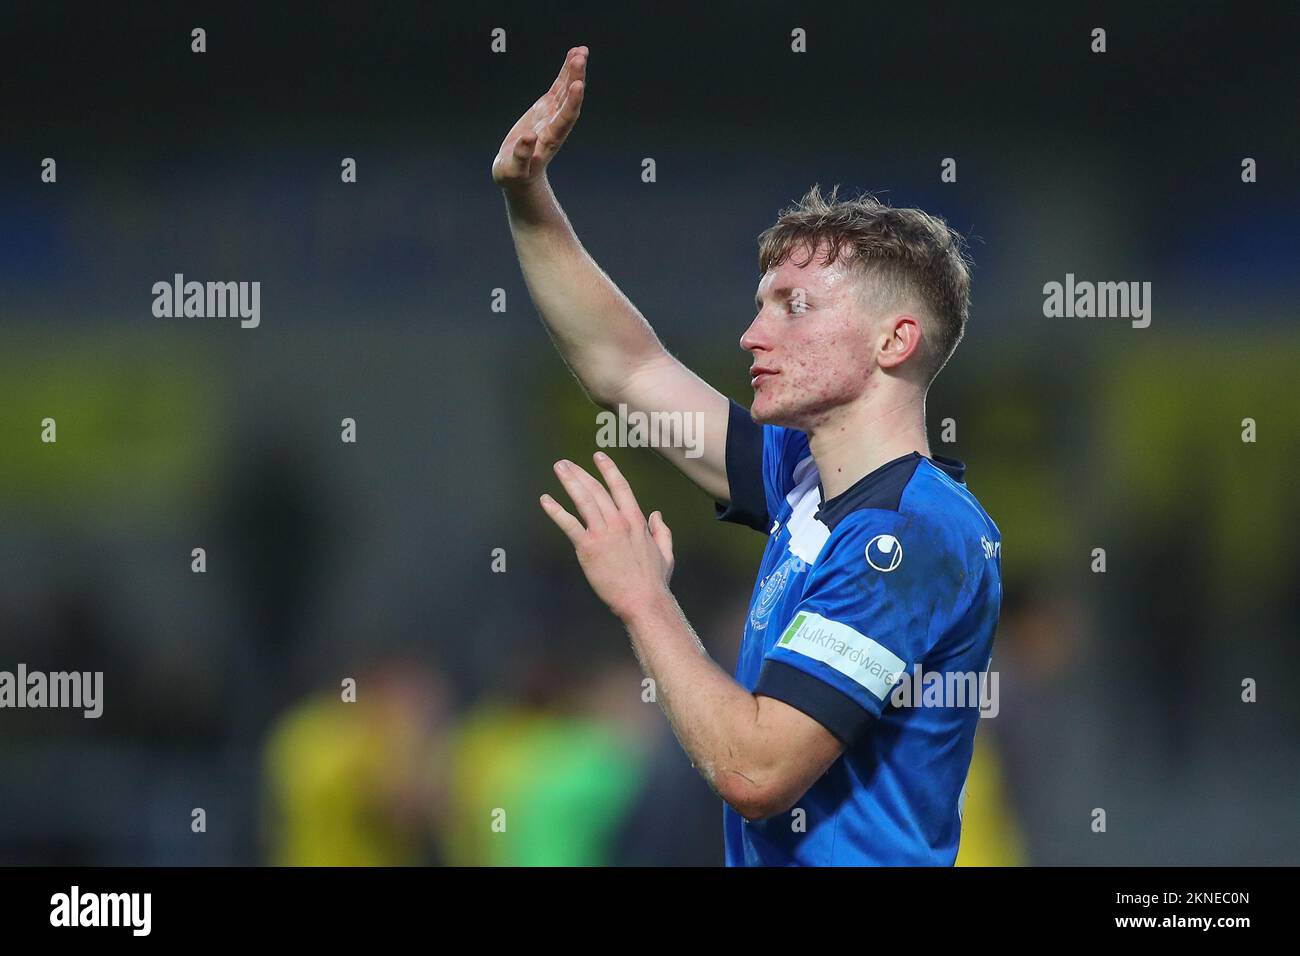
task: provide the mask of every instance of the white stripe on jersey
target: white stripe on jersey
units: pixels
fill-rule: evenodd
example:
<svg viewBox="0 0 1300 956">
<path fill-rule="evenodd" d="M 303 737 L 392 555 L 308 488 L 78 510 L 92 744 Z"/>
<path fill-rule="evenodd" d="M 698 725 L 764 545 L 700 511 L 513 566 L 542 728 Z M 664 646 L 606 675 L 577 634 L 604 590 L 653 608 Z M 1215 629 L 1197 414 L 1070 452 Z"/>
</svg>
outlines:
<svg viewBox="0 0 1300 956">
<path fill-rule="evenodd" d="M 798 463 L 793 472 L 794 486 L 785 498 L 794 510 L 786 523 L 790 534 L 789 551 L 809 565 L 813 564 L 830 535 L 830 529 L 814 517 L 821 503 L 819 476 L 813 457 L 809 456 Z"/>
</svg>

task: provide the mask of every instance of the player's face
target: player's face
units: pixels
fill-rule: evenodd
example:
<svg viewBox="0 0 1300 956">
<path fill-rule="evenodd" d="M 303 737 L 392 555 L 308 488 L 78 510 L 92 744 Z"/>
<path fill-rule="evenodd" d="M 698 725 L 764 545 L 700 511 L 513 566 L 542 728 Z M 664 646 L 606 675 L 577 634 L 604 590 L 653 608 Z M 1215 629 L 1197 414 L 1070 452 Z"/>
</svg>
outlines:
<svg viewBox="0 0 1300 956">
<path fill-rule="evenodd" d="M 876 322 L 863 303 L 862 277 L 843 262 L 827 267 L 821 254 L 801 268 L 790 260 L 805 258 L 802 252 L 763 275 L 756 294 L 757 315 L 740 340 L 741 347 L 752 354 L 751 383 L 754 390 L 753 417 L 758 423 L 783 425 L 807 431 L 821 423 L 831 410 L 860 398 L 868 388 L 877 349 Z"/>
</svg>

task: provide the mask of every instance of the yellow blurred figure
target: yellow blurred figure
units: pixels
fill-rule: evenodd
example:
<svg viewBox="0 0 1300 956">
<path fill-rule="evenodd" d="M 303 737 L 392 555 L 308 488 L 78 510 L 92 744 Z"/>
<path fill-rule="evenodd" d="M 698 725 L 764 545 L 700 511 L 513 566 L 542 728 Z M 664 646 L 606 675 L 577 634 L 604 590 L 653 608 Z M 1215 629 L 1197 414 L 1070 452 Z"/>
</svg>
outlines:
<svg viewBox="0 0 1300 956">
<path fill-rule="evenodd" d="M 437 755 L 432 686 L 420 673 L 409 672 L 359 680 L 356 703 L 343 702 L 337 693 L 327 692 L 311 697 L 289 711 L 274 727 L 265 749 L 265 775 L 269 805 L 269 851 L 272 864 L 289 866 L 389 866 L 428 863 L 432 855 L 432 832 L 428 824 L 430 808 L 440 804 L 436 775 Z"/>
<path fill-rule="evenodd" d="M 960 846 L 955 866 L 1022 866 L 1026 864 L 1024 842 L 1005 794 L 1002 771 L 995 744 L 988 732 L 976 734 L 971 765 L 967 779 Z"/>
</svg>

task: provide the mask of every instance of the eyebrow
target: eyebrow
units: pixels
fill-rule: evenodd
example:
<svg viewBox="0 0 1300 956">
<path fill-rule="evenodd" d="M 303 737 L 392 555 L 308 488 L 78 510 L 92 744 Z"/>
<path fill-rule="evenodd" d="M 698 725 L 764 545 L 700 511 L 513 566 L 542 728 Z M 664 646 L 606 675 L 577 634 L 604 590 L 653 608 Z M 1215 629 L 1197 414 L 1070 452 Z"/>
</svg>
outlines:
<svg viewBox="0 0 1300 956">
<path fill-rule="evenodd" d="M 795 290 L 793 287 L 782 286 L 771 291 L 773 296 L 779 299 L 788 298 L 792 296 Z M 761 295 L 756 293 L 754 300 L 756 306 L 761 307 L 762 299 Z M 806 289 L 805 291 L 805 299 L 807 296 Z"/>
</svg>

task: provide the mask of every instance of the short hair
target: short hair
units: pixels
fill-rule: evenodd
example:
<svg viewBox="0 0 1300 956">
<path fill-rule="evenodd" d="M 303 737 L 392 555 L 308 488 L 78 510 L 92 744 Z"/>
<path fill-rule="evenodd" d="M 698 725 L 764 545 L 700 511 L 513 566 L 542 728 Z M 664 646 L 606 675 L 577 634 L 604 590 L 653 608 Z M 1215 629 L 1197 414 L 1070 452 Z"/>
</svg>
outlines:
<svg viewBox="0 0 1300 956">
<path fill-rule="evenodd" d="M 969 314 L 970 266 L 964 239 L 941 218 L 915 208 L 892 208 L 866 192 L 851 200 L 838 200 L 838 185 L 824 198 L 816 184 L 795 204 L 781 211 L 775 223 L 759 235 L 759 274 L 783 264 L 799 250 L 807 251 L 807 258 L 794 263 L 802 268 L 824 249 L 827 266 L 841 260 L 848 262 L 875 285 L 875 304 L 884 309 L 901 300 L 911 300 L 928 314 L 933 337 L 923 355 L 927 385 L 944 366 L 963 337 Z"/>
</svg>

